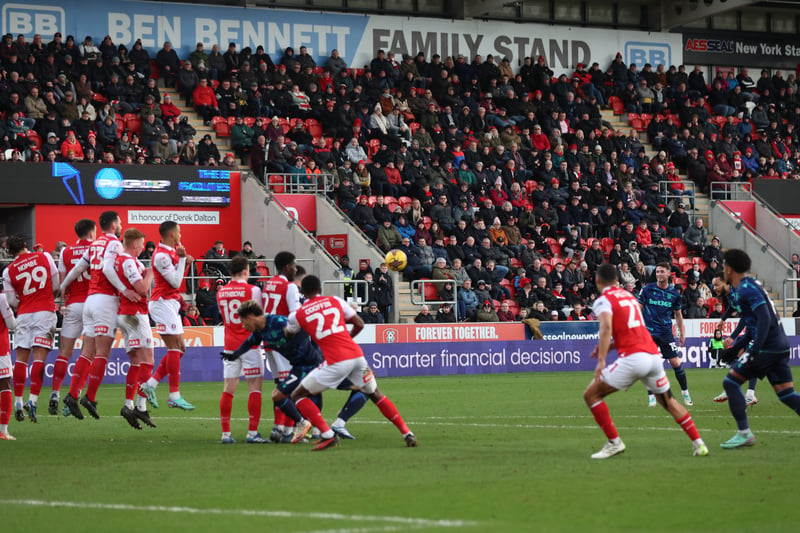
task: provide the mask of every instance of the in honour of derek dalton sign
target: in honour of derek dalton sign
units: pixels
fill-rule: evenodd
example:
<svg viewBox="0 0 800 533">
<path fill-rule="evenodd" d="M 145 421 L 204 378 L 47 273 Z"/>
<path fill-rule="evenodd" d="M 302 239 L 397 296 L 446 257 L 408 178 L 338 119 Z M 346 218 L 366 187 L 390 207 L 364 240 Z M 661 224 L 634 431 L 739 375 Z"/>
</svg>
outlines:
<svg viewBox="0 0 800 533">
<path fill-rule="evenodd" d="M 179 224 L 210 225 L 218 225 L 220 222 L 220 211 L 181 211 L 173 210 L 169 211 L 155 210 L 130 210 L 128 213 L 128 224 L 159 224 L 168 220 L 173 221 Z"/>
</svg>

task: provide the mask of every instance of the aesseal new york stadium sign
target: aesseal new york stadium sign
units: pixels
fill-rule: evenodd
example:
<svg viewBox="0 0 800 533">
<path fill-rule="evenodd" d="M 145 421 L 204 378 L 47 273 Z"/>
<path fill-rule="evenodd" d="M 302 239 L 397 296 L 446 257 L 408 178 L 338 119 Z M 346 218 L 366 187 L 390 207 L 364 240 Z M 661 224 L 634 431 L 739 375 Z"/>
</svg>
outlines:
<svg viewBox="0 0 800 533">
<path fill-rule="evenodd" d="M 239 172 L 183 166 L 99 165 L 95 164 L 45 163 L 38 164 L 6 163 L 0 167 L 3 171 L 5 185 L 2 197 L 2 203 L 29 203 L 67 205 L 131 205 L 154 206 L 226 206 L 230 205 L 230 181 L 239 178 Z"/>
</svg>

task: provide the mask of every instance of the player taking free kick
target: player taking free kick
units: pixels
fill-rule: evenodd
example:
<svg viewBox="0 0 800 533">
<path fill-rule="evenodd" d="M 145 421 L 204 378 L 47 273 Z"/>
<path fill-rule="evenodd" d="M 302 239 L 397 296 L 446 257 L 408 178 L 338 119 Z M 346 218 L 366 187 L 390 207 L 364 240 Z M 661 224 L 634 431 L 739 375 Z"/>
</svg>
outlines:
<svg viewBox="0 0 800 533">
<path fill-rule="evenodd" d="M 659 351 L 644 323 L 640 306 L 634 295 L 618 286 L 616 267 L 606 263 L 597 268 L 597 286 L 601 293 L 592 308 L 599 321 L 599 343 L 590 356 L 598 359 L 593 380 L 584 392 L 584 399 L 598 424 L 604 432 L 608 441 L 601 450 L 590 456 L 594 459 L 605 459 L 624 452 L 626 447 L 618 435 L 604 398 L 620 390 L 626 390 L 638 380 L 654 393 L 659 404 L 667 410 L 693 442 L 693 455 L 704 456 L 708 454 L 708 449 L 701 438 L 689 413 L 672 395 Z M 606 361 L 608 352 L 615 347 L 619 355 L 615 362 L 607 368 Z"/>
<path fill-rule="evenodd" d="M 305 376 L 299 386 L 292 394 L 292 399 L 304 418 L 321 432 L 321 441 L 313 450 L 320 450 L 335 446 L 338 442 L 338 437 L 328 426 L 311 397 L 328 389 L 337 387 L 344 379 L 348 379 L 375 403 L 383 415 L 399 429 L 408 447 L 417 447 L 417 439 L 407 426 L 392 401 L 381 393 L 377 386 L 376 379 L 366 360 L 360 347 L 353 339 L 364 327 L 364 322 L 342 298 L 321 295 L 321 282 L 316 276 L 308 275 L 302 281 L 301 292 L 307 299 L 296 313 L 291 314 L 285 333 L 288 337 L 304 329 L 321 350 L 326 363 Z M 301 440 L 306 435 L 296 430 L 294 439 Z M 347 324 L 352 324 L 352 331 L 348 333 Z M 303 425 L 306 432 L 310 429 L 307 425 Z"/>
</svg>

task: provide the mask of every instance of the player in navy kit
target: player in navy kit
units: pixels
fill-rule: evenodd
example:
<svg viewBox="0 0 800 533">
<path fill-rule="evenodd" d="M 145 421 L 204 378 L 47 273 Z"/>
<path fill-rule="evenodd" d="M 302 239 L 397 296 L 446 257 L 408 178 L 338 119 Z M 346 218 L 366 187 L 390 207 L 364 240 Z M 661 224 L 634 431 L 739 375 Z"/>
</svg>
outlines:
<svg viewBox="0 0 800 533">
<path fill-rule="evenodd" d="M 656 282 L 645 285 L 640 292 L 638 299 L 642 306 L 645 325 L 652 336 L 661 353 L 663 359 L 668 360 L 673 369 L 681 389 L 684 402 L 688 407 L 694 405 L 688 390 L 687 378 L 676 349 L 675 338 L 672 331 L 672 320 L 674 315 L 679 331 L 679 344 L 683 346 L 685 339 L 685 331 L 681 309 L 681 295 L 675 287 L 669 281 L 671 272 L 670 267 L 667 263 L 659 263 L 655 268 Z M 656 405 L 656 399 L 652 391 L 648 391 L 650 408 Z"/>
<path fill-rule="evenodd" d="M 732 365 L 731 369 L 722 382 L 728 397 L 729 408 L 737 424 L 738 432 L 729 440 L 721 444 L 722 449 L 730 449 L 753 445 L 755 438 L 749 427 L 745 398 L 740 386 L 751 377 L 768 378 L 780 401 L 800 415 L 800 396 L 793 387 L 793 377 L 789 365 L 790 345 L 773 304 L 764 290 L 752 277 L 746 276 L 752 264 L 749 257 L 743 250 L 731 249 L 723 254 L 723 270 L 726 282 L 730 284 L 729 302 L 738 311 L 741 321 L 745 322 L 745 334 L 736 339 L 728 354 L 739 357 Z"/>
<path fill-rule="evenodd" d="M 302 426 L 310 423 L 304 420 L 291 399 L 291 394 L 309 372 L 324 362 L 322 353 L 317 345 L 313 343 L 308 335 L 303 332 L 290 339 L 285 338 L 283 331 L 289 322 L 286 316 L 265 314 L 257 302 L 249 301 L 242 304 L 237 311 L 244 328 L 253 333 L 240 347 L 229 354 L 222 354 L 226 360 L 235 360 L 254 346 L 262 343 L 266 349 L 277 351 L 289 361 L 291 368 L 287 376 L 278 381 L 272 395 L 273 402 L 281 411 L 295 423 L 295 432 L 299 434 L 298 429 L 304 429 L 301 434 L 305 435 L 308 430 Z M 350 397 L 337 417 L 343 420 L 342 426 L 363 407 L 364 402 L 352 403 Z M 352 384 L 346 379 L 338 388 L 342 390 L 351 390 Z M 355 439 L 345 430 L 346 435 L 336 431 L 341 438 Z M 314 402 L 321 406 L 321 395 L 317 395 Z M 282 442 L 292 442 L 292 438 L 282 439 Z"/>
</svg>

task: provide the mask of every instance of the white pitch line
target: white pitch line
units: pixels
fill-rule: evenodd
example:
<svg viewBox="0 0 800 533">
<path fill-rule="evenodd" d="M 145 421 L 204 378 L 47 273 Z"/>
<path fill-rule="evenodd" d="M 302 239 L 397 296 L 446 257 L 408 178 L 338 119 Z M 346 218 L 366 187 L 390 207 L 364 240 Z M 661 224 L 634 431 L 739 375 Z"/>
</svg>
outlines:
<svg viewBox="0 0 800 533">
<path fill-rule="evenodd" d="M 336 513 L 302 512 L 269 510 L 197 508 L 178 506 L 137 505 L 118 503 L 109 503 L 53 501 L 30 499 L 16 499 L 12 500 L 0 500 L 1 504 L 20 505 L 40 507 L 147 512 L 159 512 L 204 515 L 226 515 L 258 517 L 333 520 L 357 522 L 385 522 L 399 524 L 403 526 L 384 526 L 400 530 L 410 527 L 417 528 L 431 527 L 438 528 L 448 528 L 474 526 L 478 522 L 461 520 L 433 519 L 393 516 L 351 515 Z M 356 529 L 335 530 L 340 532 L 373 531 L 390 531 L 382 526 L 374 526 L 363 530 Z"/>
<path fill-rule="evenodd" d="M 597 426 L 592 424 L 588 425 L 546 424 L 502 424 L 502 428 L 533 429 L 563 429 L 586 430 L 598 430 Z M 432 421 L 428 422 L 415 419 L 409 422 L 411 426 L 436 426 L 459 427 L 488 428 L 497 428 L 500 424 L 484 423 L 473 423 Z M 617 426 L 617 428 L 627 431 L 680 431 L 679 427 Z M 775 434 L 800 435 L 800 430 L 778 430 L 758 429 L 756 433 Z M 387 421 L 377 420 L 366 420 L 361 419 L 356 423 L 361 424 L 386 425 Z M 541 417 L 541 418 L 557 420 L 565 418 L 582 419 L 590 420 L 588 417 L 568 416 Z M 635 418 L 645 418 L 664 419 L 664 417 L 652 416 L 620 416 L 616 419 Z M 191 420 L 212 421 L 218 421 L 218 418 L 208 417 L 192 417 Z M 155 420 L 184 420 L 190 417 L 160 417 Z M 728 431 L 701 427 L 703 432 Z M 231 421 L 247 421 L 247 418 L 231 418 Z M 789 417 L 776 416 L 775 418 L 797 418 L 793 416 Z M 729 418 L 720 416 L 714 418 Z M 761 419 L 770 417 L 757 417 Z"/>
</svg>

